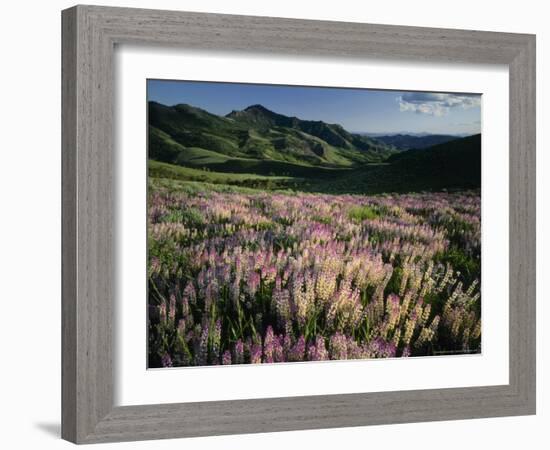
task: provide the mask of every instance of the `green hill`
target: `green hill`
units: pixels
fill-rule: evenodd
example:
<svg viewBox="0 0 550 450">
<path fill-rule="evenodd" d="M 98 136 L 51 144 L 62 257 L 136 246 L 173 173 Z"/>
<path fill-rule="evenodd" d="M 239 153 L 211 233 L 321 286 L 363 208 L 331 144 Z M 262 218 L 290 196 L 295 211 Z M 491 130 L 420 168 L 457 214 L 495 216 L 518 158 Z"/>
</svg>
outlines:
<svg viewBox="0 0 550 450">
<path fill-rule="evenodd" d="M 458 139 L 424 149 L 411 150 L 390 156 L 384 164 L 366 166 L 352 171 L 344 176 L 334 179 L 329 182 L 311 186 L 311 190 L 322 189 L 329 192 L 338 193 L 372 193 L 395 192 L 429 191 L 471 189 L 479 189 L 481 185 L 481 134 Z"/>
<path fill-rule="evenodd" d="M 210 168 L 220 171 L 241 173 L 252 165 L 251 160 L 256 161 L 257 165 L 277 175 L 304 171 L 299 167 L 294 169 L 288 165 L 306 166 L 324 168 L 353 168 L 372 162 L 380 162 L 395 152 L 394 148 L 366 137 L 349 133 L 342 126 L 316 121 L 308 121 L 275 113 L 259 105 L 253 105 L 242 111 L 233 111 L 225 117 L 215 115 L 196 107 L 184 104 L 169 106 L 149 101 L 149 157 L 157 161 L 193 167 Z"/>
<path fill-rule="evenodd" d="M 223 117 L 189 105 L 166 106 L 155 102 L 149 102 L 149 141 L 150 177 L 180 183 L 188 182 L 262 189 L 290 189 L 317 192 L 340 193 L 373 193 L 452 189 L 477 189 L 481 183 L 481 136 L 477 135 L 453 140 L 423 149 L 399 151 L 373 138 L 348 132 L 342 126 L 318 121 L 308 121 L 275 113 L 260 105 L 253 105 L 241 111 L 234 111 Z"/>
<path fill-rule="evenodd" d="M 376 136 L 376 140 L 383 142 L 388 145 L 393 146 L 400 150 L 421 149 L 451 141 L 457 139 L 457 136 L 438 134 L 433 134 L 418 136 L 406 134 L 393 134 L 395 135 Z"/>
</svg>

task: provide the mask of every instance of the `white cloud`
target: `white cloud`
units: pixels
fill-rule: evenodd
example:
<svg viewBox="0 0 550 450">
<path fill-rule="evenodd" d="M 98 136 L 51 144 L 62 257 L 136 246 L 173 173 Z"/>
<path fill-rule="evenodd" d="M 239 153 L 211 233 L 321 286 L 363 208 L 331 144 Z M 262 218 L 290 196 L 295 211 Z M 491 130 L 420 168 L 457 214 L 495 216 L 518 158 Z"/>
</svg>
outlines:
<svg viewBox="0 0 550 450">
<path fill-rule="evenodd" d="M 413 112 L 421 114 L 426 114 L 436 116 L 442 116 L 448 114 L 451 108 L 461 107 L 466 109 L 481 105 L 481 97 L 478 95 L 464 95 L 448 94 L 432 93 L 413 92 L 406 93 L 396 98 L 399 103 L 400 111 L 405 112 Z"/>
</svg>

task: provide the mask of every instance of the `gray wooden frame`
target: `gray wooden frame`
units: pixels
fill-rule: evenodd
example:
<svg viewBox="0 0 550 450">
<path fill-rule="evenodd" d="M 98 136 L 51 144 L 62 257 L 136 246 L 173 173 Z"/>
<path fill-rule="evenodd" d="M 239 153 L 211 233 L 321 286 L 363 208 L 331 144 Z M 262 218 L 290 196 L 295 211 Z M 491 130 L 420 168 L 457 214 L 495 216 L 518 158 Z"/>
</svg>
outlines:
<svg viewBox="0 0 550 450">
<path fill-rule="evenodd" d="M 85 443 L 279 431 L 531 414 L 535 413 L 535 41 L 534 35 L 318 21 L 87 6 L 76 6 L 62 12 L 62 228 L 62 437 L 77 443 Z M 412 60 L 500 64 L 508 64 L 510 87 L 510 340 L 509 345 L 510 377 L 508 385 L 481 387 L 192 403 L 113 407 L 113 400 L 113 215 L 113 51 L 115 45 L 125 43 L 170 46 L 198 49 L 288 54 L 357 59 L 375 57 Z"/>
</svg>

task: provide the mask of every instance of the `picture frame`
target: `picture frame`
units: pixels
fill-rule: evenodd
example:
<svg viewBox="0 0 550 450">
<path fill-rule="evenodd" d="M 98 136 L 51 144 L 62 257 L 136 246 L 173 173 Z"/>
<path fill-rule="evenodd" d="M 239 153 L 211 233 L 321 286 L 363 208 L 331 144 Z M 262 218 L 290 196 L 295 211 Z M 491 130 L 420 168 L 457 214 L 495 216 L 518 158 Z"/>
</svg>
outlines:
<svg viewBox="0 0 550 450">
<path fill-rule="evenodd" d="M 92 6 L 78 6 L 62 11 L 62 437 L 77 444 L 327 428 L 534 414 L 536 409 L 535 299 L 535 35 L 459 30 L 181 12 Z M 365 58 L 481 64 L 503 64 L 509 67 L 510 218 L 509 343 L 509 385 L 420 390 L 130 406 L 114 406 L 113 372 L 114 296 L 113 227 L 114 207 L 114 110 L 113 51 L 120 44 L 158 45 L 197 50 L 215 50 L 360 59 Z"/>
</svg>

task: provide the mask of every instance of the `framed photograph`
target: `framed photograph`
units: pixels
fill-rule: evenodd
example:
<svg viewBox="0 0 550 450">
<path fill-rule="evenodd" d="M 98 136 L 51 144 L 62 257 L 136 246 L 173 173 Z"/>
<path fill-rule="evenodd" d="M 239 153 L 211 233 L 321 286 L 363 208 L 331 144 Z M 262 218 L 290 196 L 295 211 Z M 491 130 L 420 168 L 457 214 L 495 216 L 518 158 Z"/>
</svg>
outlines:
<svg viewBox="0 0 550 450">
<path fill-rule="evenodd" d="M 88 6 L 77 6 L 63 11 L 63 299 L 62 436 L 71 442 L 86 443 L 263 432 L 530 414 L 535 414 L 535 37 L 531 35 Z"/>
</svg>

